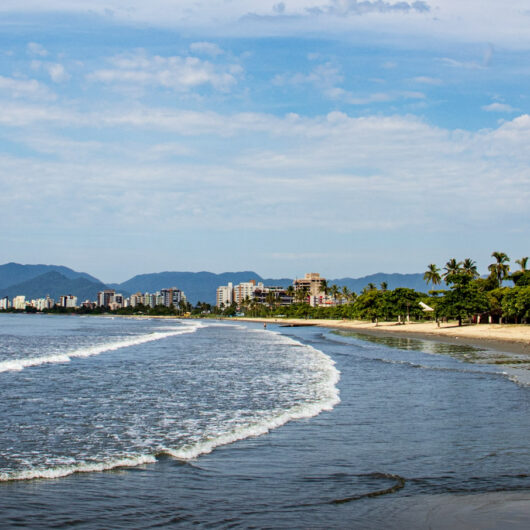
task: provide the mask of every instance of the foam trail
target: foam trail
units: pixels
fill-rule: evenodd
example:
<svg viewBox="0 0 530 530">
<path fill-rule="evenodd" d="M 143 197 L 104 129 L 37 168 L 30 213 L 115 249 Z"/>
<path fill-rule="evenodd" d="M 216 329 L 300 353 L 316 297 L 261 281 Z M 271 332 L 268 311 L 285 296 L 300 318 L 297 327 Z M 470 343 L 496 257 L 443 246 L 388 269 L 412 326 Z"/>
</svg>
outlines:
<svg viewBox="0 0 530 530">
<path fill-rule="evenodd" d="M 38 357 L 19 359 L 14 359 L 0 362 L 0 372 L 11 371 L 20 371 L 26 368 L 45 364 L 64 363 L 70 362 L 74 358 L 82 358 L 99 355 L 106 352 L 159 340 L 178 335 L 196 332 L 202 326 L 199 324 L 184 326 L 175 331 L 161 332 L 157 332 L 121 340 L 83 348 L 66 353 L 60 354 L 54 354 Z"/>
<path fill-rule="evenodd" d="M 103 462 L 81 463 L 70 465 L 65 465 L 49 468 L 41 468 L 29 469 L 12 473 L 0 473 L 0 482 L 40 479 L 38 478 L 49 479 L 61 478 L 76 473 L 100 472 L 125 467 L 134 467 L 146 464 L 156 463 L 156 458 L 152 455 L 141 455 L 136 457 L 125 457 Z"/>
<path fill-rule="evenodd" d="M 181 460 L 193 460 L 201 455 L 212 452 L 215 448 L 248 438 L 261 436 L 293 420 L 304 419 L 316 416 L 324 411 L 330 411 L 340 402 L 339 391 L 337 384 L 340 378 L 340 373 L 335 367 L 335 363 L 330 357 L 319 350 L 276 332 L 255 330 L 262 333 L 274 334 L 280 343 L 303 347 L 313 355 L 315 369 L 322 371 L 324 377 L 318 384 L 320 397 L 317 401 L 299 404 L 263 420 L 244 424 L 229 432 L 219 434 L 193 444 L 189 444 L 178 448 L 153 448 L 153 454 L 147 454 L 120 458 L 106 461 L 90 463 L 82 463 L 45 468 L 30 469 L 11 473 L 0 473 L 0 482 L 46 478 L 50 479 L 64 477 L 74 473 L 99 472 L 122 467 L 133 467 L 145 464 L 155 463 L 158 455 L 166 455 Z M 202 326 L 198 325 L 193 328 L 160 334 L 149 340 L 158 340 L 161 335 L 168 336 L 192 332 Z M 145 336 L 142 342 L 148 342 Z M 121 345 L 114 348 L 125 347 Z"/>
<path fill-rule="evenodd" d="M 319 361 L 319 368 L 325 372 L 326 379 L 319 383 L 323 396 L 318 402 L 295 405 L 289 409 L 277 415 L 253 424 L 240 426 L 232 431 L 203 441 L 176 449 L 167 448 L 161 452 L 177 459 L 188 460 L 194 459 L 203 454 L 211 453 L 216 447 L 230 444 L 247 438 L 261 436 L 293 420 L 304 419 L 316 416 L 324 411 L 330 411 L 340 402 L 339 391 L 337 385 L 340 378 L 340 373 L 335 367 L 335 363 L 330 357 L 319 350 L 276 332 L 272 332 L 282 339 L 280 342 L 301 346 L 312 351 Z M 256 330 L 265 333 L 271 333 L 266 331 Z"/>
</svg>

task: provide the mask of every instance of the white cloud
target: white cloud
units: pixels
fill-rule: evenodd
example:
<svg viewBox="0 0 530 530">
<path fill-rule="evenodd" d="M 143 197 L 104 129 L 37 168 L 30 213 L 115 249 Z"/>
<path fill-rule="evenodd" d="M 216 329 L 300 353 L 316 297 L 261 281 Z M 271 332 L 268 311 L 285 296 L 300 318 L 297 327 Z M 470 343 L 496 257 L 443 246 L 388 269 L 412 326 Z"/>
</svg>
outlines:
<svg viewBox="0 0 530 530">
<path fill-rule="evenodd" d="M 265 114 L 175 111 L 137 106 L 75 113 L 41 112 L 39 120 L 35 107 L 19 109 L 25 118 L 9 122 L 25 126 L 38 124 L 40 135 L 10 135 L 31 148 L 48 155 L 48 159 L 36 160 L 5 157 L 0 165 L 0 179 L 8 185 L 10 200 L 2 206 L 13 213 L 29 198 L 23 192 L 30 184 L 36 200 L 44 197 L 70 204 L 78 200 L 91 206 L 90 213 L 80 213 L 77 222 L 90 226 L 90 219 L 105 212 L 110 222 L 133 227 L 137 221 L 134 211 L 143 211 L 142 221 L 164 234 L 177 228 L 214 226 L 227 229 L 243 225 L 249 228 L 307 228 L 354 232 L 376 227 L 392 230 L 414 226 L 435 227 L 451 221 L 457 211 L 461 222 L 477 224 L 490 222 L 492 209 L 507 218 L 525 215 L 530 197 L 530 154 L 526 148 L 530 140 L 530 116 L 523 115 L 494 129 L 473 133 L 434 127 L 417 118 L 393 116 L 353 117 L 339 111 L 312 118 L 292 114 L 281 117 Z M 65 128 L 77 127 L 76 138 L 86 128 L 106 131 L 106 142 L 60 140 Z M 134 129 L 142 133 L 142 147 L 128 139 Z M 176 206 L 165 212 L 156 206 L 166 201 Z M 160 140 L 171 132 L 171 141 Z M 237 204 L 238 208 L 227 208 L 226 204 Z M 337 211 L 342 219 L 337 225 Z"/>
<path fill-rule="evenodd" d="M 27 50 L 28 54 L 37 56 L 44 57 L 48 55 L 48 52 L 41 44 L 33 42 L 31 42 L 27 44 Z"/>
<path fill-rule="evenodd" d="M 190 44 L 190 50 L 196 54 L 200 54 L 209 55 L 215 57 L 223 54 L 223 51 L 217 44 L 209 42 L 195 42 Z"/>
<path fill-rule="evenodd" d="M 33 70 L 37 70 L 44 69 L 48 73 L 50 77 L 53 82 L 58 83 L 68 81 L 71 77 L 66 70 L 62 64 L 43 61 L 37 60 L 31 60 L 30 66 Z"/>
<path fill-rule="evenodd" d="M 367 105 L 377 103 L 384 103 L 401 99 L 424 99 L 425 95 L 421 92 L 407 91 L 400 91 L 380 92 L 360 94 L 347 90 L 337 85 L 344 80 L 341 70 L 330 62 L 316 66 L 310 73 L 279 74 L 273 78 L 272 83 L 277 86 L 310 84 L 321 91 L 324 96 L 332 100 L 337 100 L 352 105 Z"/>
<path fill-rule="evenodd" d="M 442 84 L 442 81 L 440 79 L 427 76 L 420 76 L 413 78 L 413 81 L 417 83 L 429 85 L 437 86 Z"/>
<path fill-rule="evenodd" d="M 48 72 L 52 80 L 56 83 L 60 83 L 66 81 L 70 79 L 70 75 L 66 71 L 63 65 L 56 63 L 49 63 L 47 67 Z"/>
<path fill-rule="evenodd" d="M 327 4 L 322 6 L 307 8 L 308 12 L 314 15 L 331 15 L 336 16 L 363 15 L 371 13 L 426 13 L 430 11 L 430 6 L 424 1 L 418 1 L 411 2 L 399 1 L 394 3 L 381 0 L 370 1 L 370 0 L 332 0 Z"/>
<path fill-rule="evenodd" d="M 218 65 L 193 57 L 186 57 L 174 56 L 170 57 L 150 56 L 143 49 L 131 54 L 126 54 L 114 57 L 109 61 L 114 68 L 100 69 L 88 75 L 87 79 L 93 82 L 98 82 L 115 85 L 117 84 L 161 87 L 178 91 L 187 91 L 200 86 L 209 85 L 218 90 L 226 91 L 236 84 L 238 78 L 242 73 L 242 69 L 238 64 Z"/>
<path fill-rule="evenodd" d="M 488 105 L 482 106 L 482 109 L 488 112 L 493 112 L 510 113 L 517 112 L 517 109 L 508 104 L 497 102 L 495 102 Z"/>
<path fill-rule="evenodd" d="M 33 79 L 17 79 L 1 76 L 0 77 L 0 91 L 14 98 L 42 99 L 45 100 L 55 99 L 55 95 L 44 85 Z M 8 109 L 3 109 L 3 113 Z"/>
<path fill-rule="evenodd" d="M 375 0 L 293 0 L 282 2 L 270 0 L 210 0 L 206 3 L 199 3 L 194 0 L 152 0 L 148 2 L 138 0 L 78 0 L 74 3 L 70 0 L 23 0 L 3 0 L 0 4 L 0 13 L 7 14 L 36 16 L 42 13 L 65 13 L 98 15 L 110 23 L 169 27 L 188 30 L 207 29 L 209 34 L 258 36 L 275 34 L 310 33 L 326 34 L 350 40 L 356 35 L 365 42 L 368 37 L 378 42 L 383 34 L 406 38 L 409 43 L 412 36 L 424 41 L 439 40 L 476 43 L 493 42 L 502 47 L 530 48 L 528 0 L 511 0 L 505 3 L 494 0 L 429 0 L 425 1 Z M 245 18 L 248 13 L 257 14 L 253 19 Z M 322 17 L 327 17 L 326 24 L 322 23 Z"/>
</svg>

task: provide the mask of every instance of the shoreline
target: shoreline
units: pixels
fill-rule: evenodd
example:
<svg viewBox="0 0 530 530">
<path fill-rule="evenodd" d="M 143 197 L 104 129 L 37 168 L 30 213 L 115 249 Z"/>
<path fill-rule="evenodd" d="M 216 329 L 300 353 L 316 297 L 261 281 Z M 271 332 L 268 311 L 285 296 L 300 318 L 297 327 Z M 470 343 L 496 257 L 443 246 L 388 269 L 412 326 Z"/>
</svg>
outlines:
<svg viewBox="0 0 530 530">
<path fill-rule="evenodd" d="M 377 325 L 362 321 L 311 319 L 231 317 L 221 320 L 256 322 L 267 324 L 302 326 L 313 326 L 352 331 L 373 336 L 404 337 L 456 344 L 464 344 L 480 348 L 485 348 L 500 352 L 506 352 L 530 356 L 530 325 L 516 324 L 478 324 L 459 327 L 453 323 L 443 324 L 438 328 L 435 323 L 428 322 L 422 323 L 413 322 L 400 325 L 394 322 L 384 322 Z"/>
<path fill-rule="evenodd" d="M 402 324 L 395 322 L 381 322 L 377 326 L 372 322 L 353 320 L 323 319 L 307 319 L 264 317 L 190 317 L 170 315 L 131 315 L 100 314 L 87 316 L 140 319 L 211 320 L 220 320 L 230 322 L 249 322 L 287 326 L 312 326 L 351 331 L 372 336 L 381 336 L 401 338 L 405 337 L 451 344 L 463 344 L 478 348 L 489 349 L 494 351 L 530 356 L 530 324 L 475 324 L 459 326 L 454 322 L 444 323 L 439 327 L 433 322 L 413 322 Z"/>
</svg>

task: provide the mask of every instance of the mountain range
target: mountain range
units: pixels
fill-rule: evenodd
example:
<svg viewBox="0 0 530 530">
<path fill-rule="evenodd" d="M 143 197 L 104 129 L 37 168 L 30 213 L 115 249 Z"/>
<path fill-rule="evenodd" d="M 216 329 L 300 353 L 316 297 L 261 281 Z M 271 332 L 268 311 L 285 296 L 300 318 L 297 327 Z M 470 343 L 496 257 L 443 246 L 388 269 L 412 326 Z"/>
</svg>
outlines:
<svg viewBox="0 0 530 530">
<path fill-rule="evenodd" d="M 183 291 L 191 303 L 195 304 L 199 301 L 215 304 L 216 288 L 231 282 L 235 284 L 252 280 L 270 285 L 286 287 L 292 284 L 293 279 L 289 278 L 272 279 L 263 277 L 252 271 L 229 272 L 218 274 L 204 271 L 200 272 L 163 272 L 138 275 L 122 283 L 112 284 L 105 284 L 90 274 L 76 271 L 65 266 L 47 265 L 25 265 L 13 263 L 0 265 L 0 298 L 7 296 L 11 298 L 18 295 L 25 295 L 27 299 L 40 298 L 48 295 L 57 300 L 61 295 L 70 294 L 77 296 L 80 303 L 86 299 L 95 300 L 98 292 L 106 288 L 112 288 L 126 296 L 136 292 L 155 292 L 163 288 L 176 287 Z M 369 282 L 378 286 L 385 281 L 389 288 L 406 287 L 425 292 L 428 288 L 421 273 L 411 274 L 395 274 L 378 273 L 358 278 L 347 277 L 336 279 L 328 279 L 328 285 L 347 286 L 351 291 L 360 292 Z"/>
</svg>

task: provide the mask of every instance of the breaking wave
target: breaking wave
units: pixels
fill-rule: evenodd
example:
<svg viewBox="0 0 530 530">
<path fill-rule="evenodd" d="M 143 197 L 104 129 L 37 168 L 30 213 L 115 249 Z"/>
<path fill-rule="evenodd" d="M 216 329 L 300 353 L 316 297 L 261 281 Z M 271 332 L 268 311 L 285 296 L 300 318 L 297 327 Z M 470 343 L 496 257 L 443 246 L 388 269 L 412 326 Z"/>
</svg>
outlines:
<svg viewBox="0 0 530 530">
<path fill-rule="evenodd" d="M 0 362 L 0 372 L 13 371 L 20 371 L 26 368 L 47 364 L 67 363 L 76 358 L 84 358 L 99 355 L 103 353 L 167 338 L 173 336 L 195 332 L 202 324 L 195 323 L 192 325 L 186 325 L 176 330 L 161 332 L 156 332 L 91 346 L 81 348 L 64 353 L 51 354 L 37 357 L 17 358 Z"/>
<path fill-rule="evenodd" d="M 101 472 L 119 468 L 132 467 L 155 463 L 159 457 L 166 456 L 179 460 L 188 461 L 195 459 L 204 454 L 212 452 L 215 448 L 249 438 L 261 436 L 293 420 L 312 418 L 324 411 L 331 411 L 340 401 L 338 385 L 340 374 L 331 358 L 319 350 L 278 333 L 270 331 L 258 331 L 273 336 L 276 343 L 302 348 L 309 354 L 308 365 L 322 375 L 314 387 L 314 397 L 306 402 L 302 402 L 283 410 L 272 410 L 267 417 L 257 416 L 230 428 L 220 428 L 217 433 L 206 436 L 196 433 L 190 433 L 197 441 L 173 447 L 169 444 L 153 447 L 139 454 L 126 454 L 113 457 L 103 456 L 100 461 L 83 461 L 64 464 L 55 464 L 48 467 L 43 465 L 0 473 L 0 482 L 40 479 L 55 479 L 78 473 Z M 87 349 L 69 353 L 65 360 L 75 357 L 84 357 L 127 346 L 180 334 L 192 332 L 199 328 L 190 326 L 181 330 L 148 335 L 129 340 L 106 344 L 96 349 Z M 50 362 L 49 358 L 43 358 L 39 364 Z M 22 369 L 27 366 L 23 366 L 15 369 Z"/>
</svg>

